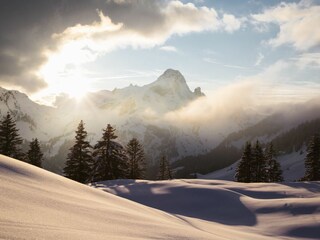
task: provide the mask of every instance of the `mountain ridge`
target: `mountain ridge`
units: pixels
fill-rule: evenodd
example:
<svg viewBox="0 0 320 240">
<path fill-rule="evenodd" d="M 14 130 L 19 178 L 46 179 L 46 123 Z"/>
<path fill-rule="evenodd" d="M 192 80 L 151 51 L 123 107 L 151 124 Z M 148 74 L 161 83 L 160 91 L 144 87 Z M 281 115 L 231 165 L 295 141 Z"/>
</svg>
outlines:
<svg viewBox="0 0 320 240">
<path fill-rule="evenodd" d="M 281 164 L 284 176 L 286 181 L 295 181 L 302 178 L 304 174 L 304 161 L 306 154 L 306 147 L 311 137 L 316 133 L 320 133 L 320 106 L 313 109 L 314 112 L 313 119 L 305 119 L 299 124 L 296 119 L 292 119 L 291 126 L 286 121 L 278 121 L 283 117 L 277 113 L 266 118 L 254 125 L 245 129 L 230 134 L 215 148 L 205 154 L 197 156 L 183 158 L 174 163 L 174 167 L 178 169 L 177 173 L 179 177 L 187 177 L 191 174 L 198 173 L 200 178 L 230 180 L 234 180 L 235 171 L 242 153 L 244 145 L 248 141 L 253 143 L 258 139 L 264 147 L 269 141 L 273 143 L 280 164 Z"/>
<path fill-rule="evenodd" d="M 89 94 L 81 101 L 73 100 L 65 96 L 59 96 L 56 107 L 44 106 L 32 101 L 26 94 L 2 88 L 0 92 L 4 96 L 0 100 L 0 112 L 2 116 L 9 112 L 16 118 L 20 135 L 29 142 L 33 138 L 38 138 L 42 143 L 46 158 L 44 165 L 47 169 L 61 173 L 68 150 L 72 143 L 74 136 L 74 132 L 80 120 L 84 120 L 91 143 L 100 139 L 101 129 L 109 123 L 115 126 L 120 143 L 125 145 L 132 137 L 138 138 L 145 147 L 145 150 L 151 164 L 164 152 L 171 157 L 202 152 L 206 151 L 201 139 L 190 135 L 189 130 L 185 130 L 161 121 L 161 117 L 167 113 L 181 108 L 200 97 L 201 94 L 194 94 L 189 88 L 183 75 L 177 70 L 168 69 L 152 83 L 142 86 L 130 86 L 112 91 L 104 90 Z M 190 142 L 194 143 L 194 147 L 190 148 Z"/>
<path fill-rule="evenodd" d="M 29 99 L 27 95 L 16 91 L 0 89 L 0 112 L 2 116 L 9 111 L 16 119 L 20 135 L 26 140 L 25 147 L 32 138 L 38 138 L 41 142 L 45 157 L 44 168 L 61 174 L 69 148 L 73 145 L 74 133 L 80 120 L 84 121 L 85 127 L 88 132 L 88 139 L 92 144 L 100 139 L 102 129 L 109 123 L 115 127 L 119 143 L 125 146 L 133 136 L 138 139 L 144 146 L 150 170 L 149 179 L 154 176 L 159 158 L 164 154 L 171 160 L 178 169 L 194 167 L 191 173 L 198 169 L 202 162 L 197 160 L 197 156 L 206 160 L 206 155 L 211 156 L 207 165 L 203 165 L 207 170 L 221 168 L 233 163 L 240 157 L 241 147 L 246 140 L 262 139 L 266 141 L 273 138 L 305 121 L 311 120 L 316 116 L 320 117 L 320 108 L 317 101 L 313 100 L 299 105 L 287 105 L 267 114 L 261 114 L 255 111 L 240 110 L 217 119 L 213 117 L 211 122 L 207 120 L 195 122 L 188 122 L 188 114 L 182 118 L 177 114 L 182 109 L 188 109 L 189 105 L 211 100 L 204 96 L 200 88 L 196 88 L 194 92 L 190 90 L 184 77 L 179 71 L 168 69 L 152 83 L 142 86 L 130 86 L 112 91 L 104 90 L 89 94 L 83 101 L 74 101 L 67 97 L 59 97 L 59 106 L 54 108 L 38 104 Z M 188 157 L 187 164 L 181 164 L 184 157 Z M 243 139 L 242 134 L 248 135 Z M 249 136 L 251 131 L 254 136 Z M 200 173 L 204 173 L 203 169 Z"/>
</svg>

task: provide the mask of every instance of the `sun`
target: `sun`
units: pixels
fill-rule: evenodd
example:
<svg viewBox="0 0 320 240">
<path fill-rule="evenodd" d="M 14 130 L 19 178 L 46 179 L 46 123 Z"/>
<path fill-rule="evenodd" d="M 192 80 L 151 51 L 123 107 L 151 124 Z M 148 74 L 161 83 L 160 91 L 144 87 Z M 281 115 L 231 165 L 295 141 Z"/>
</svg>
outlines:
<svg viewBox="0 0 320 240">
<path fill-rule="evenodd" d="M 90 83 L 89 79 L 85 78 L 83 72 L 77 68 L 75 68 L 66 72 L 60 72 L 54 67 L 52 68 L 48 68 L 43 71 L 43 77 L 47 83 L 48 87 L 47 91 L 51 93 L 58 94 L 63 93 L 69 95 L 69 97 L 73 98 L 77 100 L 81 100 L 90 90 Z"/>
<path fill-rule="evenodd" d="M 74 80 L 69 82 L 64 88 L 64 92 L 70 96 L 70 97 L 80 101 L 82 99 L 87 95 L 88 91 L 88 84 L 84 81 L 80 79 L 76 80 Z"/>
<path fill-rule="evenodd" d="M 64 93 L 77 100 L 81 100 L 90 90 L 91 85 L 89 79 L 86 78 L 83 68 L 81 66 L 81 61 L 77 60 L 77 51 L 70 51 L 70 47 L 69 49 L 63 49 L 66 51 L 52 54 L 48 54 L 48 61 L 43 65 L 38 74 L 42 78 L 46 81 L 48 86 L 47 91 L 51 93 L 56 94 Z M 73 56 L 74 61 L 71 60 Z"/>
</svg>

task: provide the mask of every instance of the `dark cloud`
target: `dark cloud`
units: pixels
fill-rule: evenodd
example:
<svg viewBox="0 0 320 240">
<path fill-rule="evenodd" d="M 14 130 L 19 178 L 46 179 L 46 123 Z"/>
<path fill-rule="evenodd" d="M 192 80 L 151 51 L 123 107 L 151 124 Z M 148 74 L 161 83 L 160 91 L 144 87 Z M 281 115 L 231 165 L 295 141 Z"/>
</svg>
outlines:
<svg viewBox="0 0 320 240">
<path fill-rule="evenodd" d="M 40 79 L 33 74 L 46 60 L 43 54 L 43 49 L 55 49 L 57 42 L 52 38 L 52 34 L 62 32 L 68 27 L 78 24 L 88 24 L 99 20 L 97 9 L 101 10 L 115 22 L 124 22 L 127 27 L 143 31 L 151 31 L 155 22 L 161 23 L 162 19 L 157 7 L 160 1 L 144 1 L 138 0 L 134 1 L 78 0 L 2 0 L 0 4 L 0 84 L 7 86 L 17 86 L 24 89 L 29 92 L 35 91 L 45 86 L 44 80 Z"/>
<path fill-rule="evenodd" d="M 91 44 L 90 49 L 101 53 L 105 53 L 120 48 L 130 47 L 137 48 L 149 48 L 164 44 L 167 39 L 174 35 L 181 35 L 195 32 L 225 30 L 230 29 L 229 32 L 234 31 L 234 27 L 230 27 L 229 21 L 225 22 L 213 8 L 197 7 L 192 4 L 185 4 L 180 1 L 173 1 L 165 0 L 161 1 L 139 0 L 108 0 L 100 7 L 98 12 L 101 20 L 89 25 L 77 25 L 66 29 L 63 33 L 55 35 L 63 44 L 71 43 L 75 40 L 82 41 L 85 45 L 89 39 L 96 44 Z M 237 23 L 239 28 L 241 24 L 233 15 L 227 15 L 233 19 L 232 24 Z"/>
<path fill-rule="evenodd" d="M 157 31 L 164 25 L 165 19 L 165 15 L 161 11 L 165 5 L 165 1 L 135 0 L 106 0 L 106 6 L 104 10 L 104 14 L 110 17 L 114 23 L 124 23 L 125 27 L 129 29 L 133 29 L 140 32 L 151 33 L 149 32 Z"/>
<path fill-rule="evenodd" d="M 92 23 L 100 21 L 99 11 L 110 18 L 114 24 L 123 23 L 123 28 L 117 33 L 120 37 L 122 32 L 135 32 L 147 39 L 155 39 L 156 44 L 160 44 L 173 34 L 181 34 L 194 31 L 198 31 L 218 29 L 220 24 L 216 12 L 212 9 L 201 9 L 191 5 L 185 5 L 180 1 L 172 2 L 165 0 L 154 1 L 152 0 L 2 0 L 0 3 L 0 84 L 7 86 L 17 86 L 24 89 L 29 92 L 35 91 L 45 86 L 45 81 L 36 77 L 34 73 L 38 70 L 40 66 L 46 62 L 46 58 L 43 53 L 45 49 L 55 50 L 68 36 L 61 34 L 68 28 L 78 24 L 85 25 L 92 25 Z M 110 37 L 110 32 L 105 34 L 100 34 L 104 39 Z M 53 37 L 54 34 L 61 37 Z M 137 41 L 132 45 L 138 45 Z M 155 45 L 149 43 L 150 47 Z"/>
<path fill-rule="evenodd" d="M 62 32 L 65 28 L 79 23 L 84 24 L 88 24 L 98 19 L 96 9 L 101 1 L 71 0 L 30 0 L 26 1 L 22 0 L 3 0 L 0 4 L 0 84 L 7 86 L 17 86 L 24 89 L 29 92 L 35 91 L 45 86 L 45 82 L 33 74 L 46 60 L 43 54 L 43 49 L 54 49 L 57 43 L 51 38 L 52 34 Z"/>
</svg>

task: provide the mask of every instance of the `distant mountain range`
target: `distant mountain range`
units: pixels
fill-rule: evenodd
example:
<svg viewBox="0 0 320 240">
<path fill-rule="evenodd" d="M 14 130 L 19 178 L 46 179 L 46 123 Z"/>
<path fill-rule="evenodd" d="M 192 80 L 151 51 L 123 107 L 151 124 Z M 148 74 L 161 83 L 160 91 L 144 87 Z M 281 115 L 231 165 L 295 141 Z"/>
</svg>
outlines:
<svg viewBox="0 0 320 240">
<path fill-rule="evenodd" d="M 162 121 L 160 116 L 181 108 L 198 98 L 204 96 L 199 87 L 192 92 L 189 88 L 185 79 L 179 71 L 168 69 L 154 82 L 144 86 L 135 86 L 131 85 L 123 89 L 105 90 L 87 94 L 86 98 L 80 101 L 66 97 L 58 97 L 56 101 L 56 107 L 50 107 L 39 104 L 29 99 L 27 95 L 18 91 L 8 90 L 0 88 L 0 116 L 9 112 L 16 118 L 20 135 L 28 141 L 36 137 L 41 141 L 46 157 L 45 168 L 60 173 L 63 167 L 68 150 L 73 143 L 74 133 L 80 120 L 84 120 L 86 129 L 89 134 L 89 139 L 93 144 L 100 138 L 102 129 L 109 123 L 116 127 L 120 143 L 125 144 L 133 137 L 137 137 L 144 145 L 150 165 L 154 163 L 161 154 L 166 154 L 172 158 L 189 155 L 202 153 L 206 151 L 208 146 L 204 146 L 203 139 L 190 133 L 189 129 L 179 128 Z"/>
<path fill-rule="evenodd" d="M 29 99 L 27 95 L 18 91 L 8 90 L 0 87 L 0 115 L 2 116 L 9 111 L 16 119 L 20 135 L 26 140 L 24 145 L 26 149 L 28 141 L 37 137 L 41 142 L 46 159 L 44 163 L 44 168 L 58 173 L 62 173 L 68 150 L 72 146 L 76 128 L 80 120 L 84 120 L 90 141 L 93 145 L 101 136 L 102 129 L 109 123 L 115 127 L 119 142 L 124 145 L 133 137 L 138 138 L 145 147 L 151 178 L 161 154 L 167 155 L 176 169 L 178 176 L 185 177 L 196 172 L 205 174 L 227 166 L 238 160 L 241 153 L 241 148 L 245 141 L 258 139 L 264 142 L 274 140 L 285 151 L 291 143 L 286 143 L 284 148 L 277 140 L 281 135 L 303 123 L 320 117 L 319 100 L 299 105 L 289 105 L 270 112 L 270 114 L 262 114 L 256 111 L 242 109 L 219 120 L 216 125 L 214 115 L 211 121 L 188 121 L 188 117 L 180 119 L 175 119 L 173 114 L 183 109 L 188 109 L 189 105 L 206 97 L 198 87 L 192 92 L 183 76 L 178 70 L 167 69 L 155 82 L 142 86 L 135 86 L 131 85 L 123 89 L 105 90 L 88 94 L 81 102 L 64 96 L 57 97 L 55 107 L 41 105 Z M 166 118 L 170 115 L 170 121 Z"/>
<path fill-rule="evenodd" d="M 264 145 L 269 142 L 273 143 L 278 156 L 278 160 L 281 164 L 285 180 L 292 181 L 300 179 L 304 174 L 304 162 L 306 154 L 306 148 L 311 137 L 316 133 L 320 133 L 320 107 L 319 102 L 311 101 L 304 104 L 292 106 L 282 111 L 269 116 L 250 127 L 230 134 L 216 147 L 207 153 L 196 156 L 190 156 L 176 161 L 173 165 L 177 170 L 177 176 L 182 177 L 193 177 L 195 173 L 199 173 L 200 178 L 207 178 L 227 180 L 234 180 L 235 171 L 237 167 L 238 161 L 241 157 L 244 144 L 248 141 L 253 143 L 258 140 Z"/>
</svg>

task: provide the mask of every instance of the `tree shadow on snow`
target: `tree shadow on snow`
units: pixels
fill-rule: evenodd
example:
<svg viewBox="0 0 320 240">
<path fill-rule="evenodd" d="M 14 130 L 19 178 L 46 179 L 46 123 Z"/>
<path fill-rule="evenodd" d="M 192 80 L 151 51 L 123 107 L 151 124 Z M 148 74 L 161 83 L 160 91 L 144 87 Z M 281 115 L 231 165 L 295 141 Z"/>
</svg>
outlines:
<svg viewBox="0 0 320 240">
<path fill-rule="evenodd" d="M 316 193 L 320 193 L 320 181 L 316 181 L 312 182 L 292 182 L 288 183 L 284 182 L 280 182 L 278 183 L 288 187 L 295 188 L 302 188 L 308 190 L 309 192 Z"/>
<path fill-rule="evenodd" d="M 255 214 L 246 207 L 240 200 L 240 195 L 231 191 L 223 189 L 212 189 L 190 186 L 172 186 L 162 183 L 134 182 L 134 180 L 130 180 L 125 184 L 119 185 L 115 182 L 104 182 L 106 188 L 105 191 L 110 191 L 114 192 L 119 196 L 129 199 L 147 206 L 151 207 L 171 213 L 220 223 L 228 225 L 237 225 L 252 226 L 256 224 L 257 222 Z M 100 182 L 98 187 L 103 188 Z"/>
<path fill-rule="evenodd" d="M 292 229 L 285 233 L 286 236 L 294 237 L 297 238 L 297 237 L 302 238 L 319 239 L 320 233 L 320 225 L 315 225 L 313 226 L 303 226 L 295 228 Z"/>
<path fill-rule="evenodd" d="M 284 213 L 288 213 L 294 216 L 298 215 L 313 214 L 320 211 L 319 207 L 317 204 L 308 206 L 302 206 L 290 204 L 284 204 L 283 206 L 279 207 L 267 207 L 261 208 L 256 210 L 256 213 L 266 214 L 282 212 Z"/>
<path fill-rule="evenodd" d="M 279 199 L 284 198 L 293 197 L 296 195 L 289 195 L 283 192 L 273 191 L 264 191 L 250 190 L 246 190 L 238 188 L 227 188 L 230 190 L 234 191 L 252 198 L 259 199 Z"/>
</svg>

